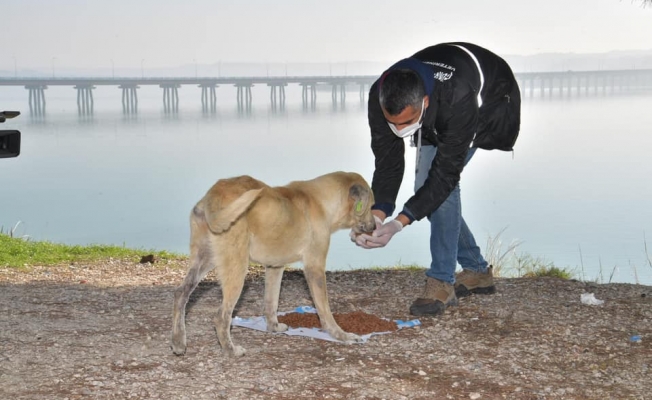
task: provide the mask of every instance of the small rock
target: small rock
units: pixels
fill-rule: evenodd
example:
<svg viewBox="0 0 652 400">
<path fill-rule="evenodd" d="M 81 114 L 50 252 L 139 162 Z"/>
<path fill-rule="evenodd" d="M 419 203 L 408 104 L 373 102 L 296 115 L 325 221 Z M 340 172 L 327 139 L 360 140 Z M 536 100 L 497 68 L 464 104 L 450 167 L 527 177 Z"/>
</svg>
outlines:
<svg viewBox="0 0 652 400">
<path fill-rule="evenodd" d="M 155 258 L 153 254 L 149 254 L 149 255 L 142 256 L 140 262 L 142 264 L 148 263 L 152 264 L 155 262 Z"/>
</svg>

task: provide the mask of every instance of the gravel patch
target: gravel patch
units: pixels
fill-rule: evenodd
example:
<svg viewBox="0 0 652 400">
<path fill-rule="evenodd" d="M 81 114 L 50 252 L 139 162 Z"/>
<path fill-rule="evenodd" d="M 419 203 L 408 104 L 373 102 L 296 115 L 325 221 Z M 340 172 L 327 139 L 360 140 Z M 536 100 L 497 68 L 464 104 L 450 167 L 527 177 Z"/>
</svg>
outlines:
<svg viewBox="0 0 652 400">
<path fill-rule="evenodd" d="M 652 399 L 652 287 L 627 284 L 597 284 L 551 278 L 497 278 L 497 294 L 465 298 L 439 318 L 420 318 L 423 325 L 373 337 L 366 343 L 349 345 L 233 327 L 233 340 L 248 352 L 241 358 L 227 358 L 219 348 L 212 321 L 221 297 L 219 285 L 210 274 L 191 296 L 186 316 L 188 347 L 185 356 L 173 356 L 169 343 L 173 292 L 185 275 L 186 259 L 146 265 L 130 260 L 109 260 L 99 263 L 51 267 L 33 266 L 22 272 L 0 267 L 0 399 L 379 399 Z M 422 270 L 363 270 L 327 273 L 330 304 L 334 313 L 360 311 L 390 319 L 413 320 L 407 309 L 425 282 Z M 284 274 L 279 311 L 289 311 L 300 305 L 313 305 L 302 271 L 292 270 Z M 250 274 L 234 315 L 248 317 L 262 315 L 264 275 L 256 268 Z M 581 293 L 592 293 L 605 304 L 587 305 L 580 302 Z"/>
</svg>

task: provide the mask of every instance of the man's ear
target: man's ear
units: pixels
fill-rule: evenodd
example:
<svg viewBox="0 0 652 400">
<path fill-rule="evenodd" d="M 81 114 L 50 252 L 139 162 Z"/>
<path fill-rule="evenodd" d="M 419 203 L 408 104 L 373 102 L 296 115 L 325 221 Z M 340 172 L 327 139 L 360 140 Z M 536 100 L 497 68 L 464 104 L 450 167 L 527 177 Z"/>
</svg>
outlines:
<svg viewBox="0 0 652 400">
<path fill-rule="evenodd" d="M 430 96 L 426 95 L 424 97 L 424 108 L 426 108 L 427 109 L 429 105 L 429 97 Z"/>
</svg>

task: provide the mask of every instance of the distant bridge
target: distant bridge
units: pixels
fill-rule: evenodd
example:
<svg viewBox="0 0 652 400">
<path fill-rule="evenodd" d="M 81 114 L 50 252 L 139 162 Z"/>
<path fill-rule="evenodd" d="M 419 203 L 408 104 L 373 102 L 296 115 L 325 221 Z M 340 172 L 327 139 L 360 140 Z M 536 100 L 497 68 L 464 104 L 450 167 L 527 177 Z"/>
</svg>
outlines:
<svg viewBox="0 0 652 400">
<path fill-rule="evenodd" d="M 97 86 L 116 86 L 122 90 L 122 104 L 124 113 L 136 113 L 138 108 L 137 89 L 145 85 L 158 86 L 163 89 L 163 102 L 164 110 L 170 112 L 178 112 L 178 88 L 184 85 L 195 85 L 201 88 L 201 99 L 204 110 L 214 111 L 216 107 L 216 90 L 219 86 L 232 85 L 237 88 L 236 100 L 239 109 L 251 109 L 253 99 L 251 89 L 255 85 L 266 85 L 270 87 L 270 100 L 273 107 L 285 105 L 285 87 L 292 83 L 302 86 L 302 98 L 304 105 L 315 105 L 318 85 L 331 86 L 333 103 L 345 101 L 347 85 L 359 85 L 360 98 L 364 99 L 365 93 L 377 77 L 373 76 L 286 76 L 282 77 L 224 77 L 220 78 L 207 77 L 123 78 L 86 77 L 82 78 L 71 77 L 51 78 L 0 78 L 0 86 L 24 86 L 29 92 L 29 103 L 30 111 L 38 115 L 44 113 L 46 104 L 44 91 L 51 86 L 73 86 L 77 91 L 77 101 L 79 114 L 92 114 L 94 106 L 93 91 Z"/>
<path fill-rule="evenodd" d="M 378 76 L 359 75 L 361 76 L 301 76 L 255 77 L 193 77 L 139 78 L 73 77 L 47 78 L 28 78 L 22 77 L 0 78 L 0 86 L 24 86 L 28 91 L 28 102 L 31 113 L 38 115 L 44 115 L 46 106 L 45 91 L 49 86 L 71 86 L 77 90 L 77 102 L 79 115 L 92 115 L 94 107 L 93 90 L 98 86 L 115 86 L 122 90 L 122 102 L 123 112 L 128 114 L 137 113 L 138 107 L 137 89 L 145 85 L 158 86 L 163 89 L 163 104 L 165 112 L 177 112 L 179 103 L 178 88 L 184 85 L 195 85 L 201 88 L 201 100 L 204 111 L 216 111 L 216 90 L 219 86 L 230 85 L 237 87 L 236 101 L 239 110 L 250 110 L 253 101 L 251 88 L 256 85 L 265 85 L 270 87 L 270 101 L 273 109 L 285 107 L 285 87 L 291 84 L 302 86 L 302 99 L 304 107 L 315 106 L 318 86 L 331 87 L 331 97 L 334 104 L 346 102 L 346 87 L 357 86 L 359 90 L 360 101 L 363 102 L 370 86 Z M 624 92 L 635 88 L 652 89 L 652 69 L 631 69 L 623 70 L 547 72 L 534 72 L 516 73 L 523 96 L 577 95 L 601 92 L 605 94 Z"/>
</svg>

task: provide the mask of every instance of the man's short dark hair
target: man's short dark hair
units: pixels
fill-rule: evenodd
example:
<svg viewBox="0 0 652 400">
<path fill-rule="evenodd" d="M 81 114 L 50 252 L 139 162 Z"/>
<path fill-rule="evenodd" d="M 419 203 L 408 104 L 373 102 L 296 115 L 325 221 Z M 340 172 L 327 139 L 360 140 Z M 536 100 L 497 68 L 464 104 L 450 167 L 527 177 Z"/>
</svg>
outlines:
<svg viewBox="0 0 652 400">
<path fill-rule="evenodd" d="M 379 97 L 381 106 L 391 115 L 396 115 L 403 111 L 408 106 L 412 106 L 418 109 L 421 107 L 423 98 L 426 94 L 421 78 L 415 71 L 408 69 L 396 69 L 388 72 L 382 77 L 380 82 Z"/>
</svg>

